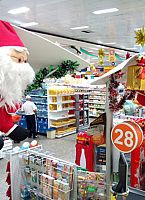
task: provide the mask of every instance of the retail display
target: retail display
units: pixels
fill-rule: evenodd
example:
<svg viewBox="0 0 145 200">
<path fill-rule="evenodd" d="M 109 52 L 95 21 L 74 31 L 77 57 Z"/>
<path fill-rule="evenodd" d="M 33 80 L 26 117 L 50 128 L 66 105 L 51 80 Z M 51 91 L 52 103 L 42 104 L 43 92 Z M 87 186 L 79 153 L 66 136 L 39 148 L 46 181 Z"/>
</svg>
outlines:
<svg viewBox="0 0 145 200">
<path fill-rule="evenodd" d="M 101 116 L 99 115 L 105 112 L 106 93 L 105 86 L 104 88 L 100 88 L 96 89 L 95 90 L 90 92 L 89 103 L 89 116 L 92 117 L 96 117 Z"/>
<path fill-rule="evenodd" d="M 49 129 L 51 127 L 56 129 L 56 138 L 58 138 L 75 133 L 76 133 L 76 127 L 72 126 L 75 124 L 76 120 L 74 117 L 75 117 L 75 98 L 73 97 L 75 94 L 75 90 L 71 88 L 69 88 L 62 86 L 63 87 L 56 86 L 52 87 L 48 87 L 47 89 L 48 99 L 48 125 Z"/>
<path fill-rule="evenodd" d="M 22 152 L 18 151 L 10 155 L 10 153 L 7 153 L 6 156 L 10 161 L 11 169 L 11 180 L 13 180 L 16 169 L 19 174 L 16 181 L 14 181 L 11 187 L 12 193 L 12 200 L 19 200 L 20 196 L 22 200 L 37 199 L 41 200 L 48 199 L 61 199 L 68 200 L 75 199 L 77 195 L 77 176 L 76 165 L 52 156 L 51 152 L 45 152 L 42 148 L 42 146 L 39 146 L 24 150 Z"/>
<path fill-rule="evenodd" d="M 77 132 L 79 132 L 87 130 L 87 129 L 89 126 L 89 94 L 85 93 L 77 93 L 75 94 L 76 104 L 75 114 L 76 120 Z"/>
<path fill-rule="evenodd" d="M 78 178 L 77 187 L 78 188 L 77 197 L 78 200 L 90 200 L 94 199 L 101 200 L 105 200 L 106 198 L 106 177 L 105 173 L 101 173 L 93 172 L 86 171 L 86 170 L 79 167 L 77 169 L 77 174 Z"/>
</svg>

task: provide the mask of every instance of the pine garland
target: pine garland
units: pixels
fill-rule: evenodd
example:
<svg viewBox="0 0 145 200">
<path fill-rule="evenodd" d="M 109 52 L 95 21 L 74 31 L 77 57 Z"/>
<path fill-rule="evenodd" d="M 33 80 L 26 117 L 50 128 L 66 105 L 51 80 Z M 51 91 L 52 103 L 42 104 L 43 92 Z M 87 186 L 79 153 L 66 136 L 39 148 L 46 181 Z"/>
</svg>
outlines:
<svg viewBox="0 0 145 200">
<path fill-rule="evenodd" d="M 33 90 L 40 88 L 42 88 L 42 84 L 44 79 L 47 78 L 57 78 L 57 79 L 62 77 L 66 75 L 69 71 L 69 73 L 74 73 L 74 71 L 77 71 L 77 68 L 80 64 L 77 63 L 77 61 L 74 62 L 70 60 L 66 60 L 68 61 L 64 61 L 59 65 L 56 66 L 58 67 L 54 67 L 51 65 L 50 67 L 46 68 L 41 68 L 35 75 L 35 77 L 33 81 L 33 84 L 29 85 L 26 90 L 25 93 L 26 94 L 32 91 Z"/>
</svg>

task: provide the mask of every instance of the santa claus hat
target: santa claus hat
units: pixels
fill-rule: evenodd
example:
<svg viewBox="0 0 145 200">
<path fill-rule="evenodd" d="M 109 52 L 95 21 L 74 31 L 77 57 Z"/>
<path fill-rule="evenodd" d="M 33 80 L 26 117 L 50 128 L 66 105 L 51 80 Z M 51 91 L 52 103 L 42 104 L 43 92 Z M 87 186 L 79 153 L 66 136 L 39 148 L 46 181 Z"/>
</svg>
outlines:
<svg viewBox="0 0 145 200">
<path fill-rule="evenodd" d="M 137 94 L 137 100 L 141 105 L 145 106 L 145 92 L 143 91 L 137 91 L 138 96 Z"/>
<path fill-rule="evenodd" d="M 19 49 L 27 50 L 22 42 L 14 29 L 10 23 L 5 21 L 0 20 L 0 47 L 4 47 L 7 48 L 5 47 L 9 48 L 10 47 L 19 51 L 19 50 L 21 51 L 23 51 Z"/>
</svg>

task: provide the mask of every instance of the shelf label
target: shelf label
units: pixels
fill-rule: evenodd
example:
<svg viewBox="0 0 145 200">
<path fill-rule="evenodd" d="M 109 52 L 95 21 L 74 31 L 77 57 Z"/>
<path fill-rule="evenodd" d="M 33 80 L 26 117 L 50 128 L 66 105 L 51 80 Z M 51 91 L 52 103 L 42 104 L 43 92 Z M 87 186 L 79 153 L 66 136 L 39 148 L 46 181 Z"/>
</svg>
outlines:
<svg viewBox="0 0 145 200">
<path fill-rule="evenodd" d="M 140 127 L 134 122 L 128 121 L 116 125 L 112 130 L 111 135 L 111 139 L 114 146 L 120 151 L 126 153 L 133 151 L 136 148 L 142 143 L 143 137 L 143 133 Z"/>
</svg>

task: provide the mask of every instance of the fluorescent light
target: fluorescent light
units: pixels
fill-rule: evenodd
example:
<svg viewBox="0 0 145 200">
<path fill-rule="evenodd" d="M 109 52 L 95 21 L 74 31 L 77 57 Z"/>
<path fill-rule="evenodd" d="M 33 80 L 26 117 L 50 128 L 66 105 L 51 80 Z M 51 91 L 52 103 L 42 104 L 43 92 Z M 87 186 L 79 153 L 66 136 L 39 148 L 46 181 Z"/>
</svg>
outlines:
<svg viewBox="0 0 145 200">
<path fill-rule="evenodd" d="M 111 9 L 107 9 L 95 11 L 94 10 L 93 14 L 101 14 L 105 13 L 114 12 L 118 11 L 120 9 L 114 8 L 109 8 Z"/>
<path fill-rule="evenodd" d="M 135 47 L 131 48 L 125 48 L 128 49 L 138 49 Z"/>
<path fill-rule="evenodd" d="M 20 7 L 20 8 L 9 10 L 8 13 L 13 14 L 25 13 L 26 12 L 30 10 L 29 8 L 25 7 Z"/>
<path fill-rule="evenodd" d="M 104 43 L 107 44 L 116 44 L 116 42 L 112 42 L 110 43 Z"/>
<path fill-rule="evenodd" d="M 82 29 L 89 28 L 89 26 L 80 26 L 82 27 L 77 27 L 69 28 L 72 30 Z"/>
<path fill-rule="evenodd" d="M 24 23 L 19 26 L 25 27 L 37 25 L 39 24 L 36 22 L 30 22 L 28 23 Z"/>
</svg>

